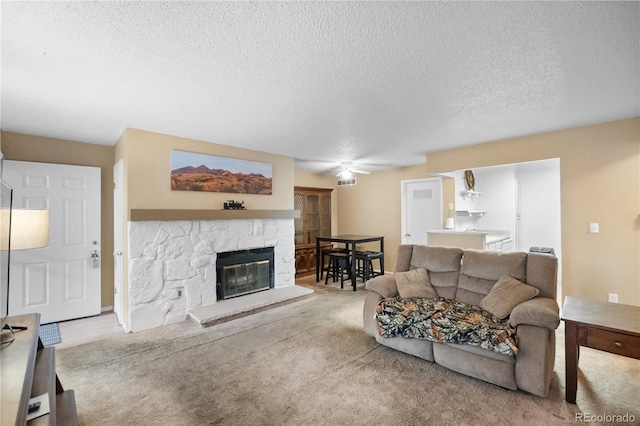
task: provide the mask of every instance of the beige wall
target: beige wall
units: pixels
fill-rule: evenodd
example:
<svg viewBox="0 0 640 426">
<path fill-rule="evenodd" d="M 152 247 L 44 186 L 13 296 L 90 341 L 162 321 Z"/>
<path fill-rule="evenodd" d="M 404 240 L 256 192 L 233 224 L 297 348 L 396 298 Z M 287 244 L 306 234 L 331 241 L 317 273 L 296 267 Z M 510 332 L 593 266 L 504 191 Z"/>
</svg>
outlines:
<svg viewBox="0 0 640 426">
<path fill-rule="evenodd" d="M 499 141 L 433 153 L 427 156 L 427 172 L 432 173 L 553 158 L 560 158 L 561 187 L 562 255 L 562 288 L 564 294 L 606 302 L 609 292 L 618 294 L 620 303 L 640 305 L 640 117 L 631 119 Z M 600 234 L 589 234 L 589 225 L 592 221 L 600 223 Z"/>
<path fill-rule="evenodd" d="M 336 235 L 338 231 L 339 216 L 338 218 L 337 178 L 332 175 L 321 174 L 301 171 L 294 171 L 294 186 L 321 188 L 328 188 L 333 189 L 331 196 L 331 223 L 332 227 L 331 231 L 332 235 Z"/>
<path fill-rule="evenodd" d="M 620 303 L 640 305 L 640 117 L 630 119 L 482 144 L 428 154 L 426 165 L 376 172 L 366 176 L 358 176 L 358 186 L 338 188 L 338 203 L 339 233 L 370 234 L 383 234 L 385 238 L 385 269 L 390 272 L 395 266 L 395 253 L 400 242 L 400 181 L 421 178 L 456 170 L 554 158 L 560 158 L 562 226 L 562 286 L 563 294 L 606 301 L 609 293 L 618 293 Z M 451 190 L 445 181 L 443 186 L 445 219 Z M 589 234 L 590 222 L 600 223 L 600 234 Z"/>
<path fill-rule="evenodd" d="M 238 148 L 201 141 L 127 128 L 114 147 L 19 134 L 10 132 L 2 132 L 2 151 L 8 160 L 28 161 L 101 167 L 102 191 L 101 205 L 102 209 L 102 250 L 103 254 L 102 275 L 102 307 L 113 306 L 113 257 L 105 255 L 113 252 L 113 165 L 119 160 L 124 160 L 124 192 L 125 196 L 123 208 L 125 220 L 128 216 L 129 209 L 221 209 L 225 200 L 230 199 L 244 200 L 248 209 L 280 209 L 289 210 L 293 208 L 293 159 L 289 157 Z M 273 163 L 273 195 L 200 193 L 196 192 L 170 190 L 170 150 L 178 148 L 182 150 Z M 124 290 L 127 295 L 127 265 L 125 261 L 124 266 L 125 281 Z M 125 260 L 127 243 L 126 231 L 124 236 Z M 125 302 L 125 319 L 127 314 Z"/>
<path fill-rule="evenodd" d="M 451 217 L 455 219 L 455 179 L 447 177 L 442 177 L 442 204 L 443 212 L 442 217 L 443 219 L 442 228 L 445 228 L 447 218 Z M 453 204 L 454 209 L 449 209 L 449 204 Z"/>
<path fill-rule="evenodd" d="M 231 199 L 244 201 L 246 209 L 257 210 L 293 210 L 293 183 L 294 179 L 293 158 L 284 156 L 212 143 L 208 142 L 128 128 L 123 136 L 126 140 L 126 147 L 123 154 L 126 162 L 129 209 L 222 209 L 225 201 Z M 269 163 L 273 164 L 273 184 L 272 195 L 214 193 L 210 192 L 176 191 L 170 189 L 170 155 L 172 149 Z"/>
<path fill-rule="evenodd" d="M 109 147 L 20 134 L 2 131 L 0 139 L 6 159 L 102 167 L 102 249 L 105 254 L 113 250 L 113 207 L 111 186 L 113 165 L 119 158 L 125 160 L 125 212 L 130 208 L 220 208 L 226 198 L 244 199 L 248 209 L 293 209 L 293 185 L 335 188 L 332 194 L 333 233 L 380 234 L 385 236 L 386 271 L 394 270 L 397 247 L 401 242 L 400 181 L 428 177 L 440 172 L 560 157 L 562 201 L 563 292 L 567 294 L 604 301 L 609 293 L 617 293 L 621 303 L 640 305 L 640 118 L 625 120 L 442 151 L 428 155 L 427 164 L 358 175 L 358 186 L 337 188 L 334 176 L 294 171 L 292 158 L 127 128 L 115 147 Z M 270 196 L 200 193 L 169 190 L 170 149 L 179 148 L 184 150 L 274 163 L 274 194 Z M 103 256 L 102 281 L 102 306 L 113 305 L 113 264 L 110 256 Z M 589 222 L 600 222 L 600 234 L 588 234 Z"/>
<path fill-rule="evenodd" d="M 394 271 L 397 255 L 397 248 L 401 243 L 401 181 L 428 177 L 425 165 L 411 166 L 374 172 L 369 175 L 356 175 L 357 185 L 337 188 L 338 204 L 339 234 L 378 235 L 384 236 L 385 254 L 385 270 Z M 375 243 L 371 248 L 376 249 Z"/>
<path fill-rule="evenodd" d="M 293 210 L 293 188 L 294 174 L 292 157 L 278 155 L 163 134 L 128 128 L 116 143 L 114 150 L 114 157 L 116 162 L 122 159 L 124 163 L 124 217 L 126 222 L 131 209 L 222 209 L 225 201 L 231 199 L 244 201 L 246 209 L 259 210 Z M 170 190 L 170 158 L 172 149 L 270 163 L 273 167 L 272 195 L 214 193 L 210 192 L 176 191 Z M 128 264 L 127 235 L 125 227 L 123 237 L 124 247 L 123 284 L 124 294 L 128 295 Z M 128 316 L 128 304 L 125 295 L 124 310 L 125 323 Z"/>
<path fill-rule="evenodd" d="M 101 167 L 101 243 L 102 257 L 101 280 L 101 303 L 103 307 L 113 306 L 113 243 L 113 168 L 114 148 L 109 146 L 90 144 L 2 131 L 2 150 L 7 160 Z"/>
</svg>

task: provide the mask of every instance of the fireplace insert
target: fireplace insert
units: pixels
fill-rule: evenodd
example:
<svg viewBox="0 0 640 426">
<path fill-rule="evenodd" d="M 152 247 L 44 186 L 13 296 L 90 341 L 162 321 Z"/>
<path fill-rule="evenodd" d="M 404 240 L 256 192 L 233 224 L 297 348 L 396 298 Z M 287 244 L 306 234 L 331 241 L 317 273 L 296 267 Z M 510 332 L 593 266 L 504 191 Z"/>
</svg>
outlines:
<svg viewBox="0 0 640 426">
<path fill-rule="evenodd" d="M 264 248 L 252 249 L 220 253 L 217 254 L 216 270 L 216 284 L 217 300 L 222 300 L 245 295 L 269 289 L 274 287 L 274 247 L 266 247 Z"/>
</svg>

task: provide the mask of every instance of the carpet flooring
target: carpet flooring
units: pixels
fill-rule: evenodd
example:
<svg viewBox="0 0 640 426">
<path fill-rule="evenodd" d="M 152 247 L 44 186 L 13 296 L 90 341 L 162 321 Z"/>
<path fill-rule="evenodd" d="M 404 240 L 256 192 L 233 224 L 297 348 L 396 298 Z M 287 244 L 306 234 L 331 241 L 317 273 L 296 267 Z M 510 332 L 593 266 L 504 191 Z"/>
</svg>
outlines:
<svg viewBox="0 0 640 426">
<path fill-rule="evenodd" d="M 631 415 L 640 423 L 640 361 L 588 349 L 581 350 L 577 405 L 564 402 L 564 354 L 562 329 L 558 330 L 558 349 L 550 396 L 542 398 L 519 391 L 510 391 L 448 370 L 438 365 L 381 346 L 362 331 L 362 306 L 366 290 L 354 291 L 317 285 L 315 294 L 308 299 L 204 329 L 189 321 L 132 334 L 119 335 L 56 352 L 57 372 L 64 387 L 75 391 L 79 423 L 85 425 L 439 425 L 548 425 L 573 423 L 584 415 Z"/>
</svg>

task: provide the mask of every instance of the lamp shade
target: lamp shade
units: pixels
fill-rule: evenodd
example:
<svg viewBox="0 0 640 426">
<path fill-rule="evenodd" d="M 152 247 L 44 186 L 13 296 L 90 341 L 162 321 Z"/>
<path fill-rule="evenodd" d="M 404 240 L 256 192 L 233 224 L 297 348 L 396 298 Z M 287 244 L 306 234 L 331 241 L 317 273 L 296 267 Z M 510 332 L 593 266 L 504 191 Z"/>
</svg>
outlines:
<svg viewBox="0 0 640 426">
<path fill-rule="evenodd" d="M 11 250 L 29 249 L 43 247 L 47 246 L 49 241 L 49 210 L 15 209 L 2 209 L 0 212 L 0 221 L 2 221 L 3 226 L 11 220 L 10 245 Z M 0 241 L 0 249 L 5 250 L 9 247 L 8 234 L 2 231 Z"/>
</svg>

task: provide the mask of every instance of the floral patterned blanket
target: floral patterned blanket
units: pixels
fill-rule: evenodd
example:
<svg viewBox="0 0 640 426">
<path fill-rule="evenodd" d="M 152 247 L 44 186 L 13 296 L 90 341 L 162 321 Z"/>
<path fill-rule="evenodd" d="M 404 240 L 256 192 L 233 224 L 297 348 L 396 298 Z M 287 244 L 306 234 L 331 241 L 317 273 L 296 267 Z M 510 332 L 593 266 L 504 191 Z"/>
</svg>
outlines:
<svg viewBox="0 0 640 426">
<path fill-rule="evenodd" d="M 403 299 L 398 296 L 380 302 L 377 308 L 376 318 L 379 332 L 382 337 L 406 337 L 424 339 L 437 342 L 468 344 L 476 346 L 502 354 L 515 355 L 517 351 L 517 342 L 516 330 L 508 324 L 508 320 L 501 320 L 479 307 L 443 298 L 430 299 L 424 298 L 413 298 Z"/>
</svg>

